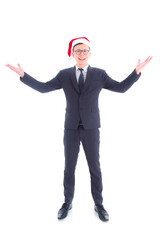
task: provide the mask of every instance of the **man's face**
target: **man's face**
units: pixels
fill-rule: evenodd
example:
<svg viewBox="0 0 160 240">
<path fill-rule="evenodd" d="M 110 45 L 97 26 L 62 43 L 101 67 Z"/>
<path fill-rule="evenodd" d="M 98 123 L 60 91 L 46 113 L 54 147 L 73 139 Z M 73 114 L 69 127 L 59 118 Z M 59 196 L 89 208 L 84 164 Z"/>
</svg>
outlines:
<svg viewBox="0 0 160 240">
<path fill-rule="evenodd" d="M 72 53 L 73 59 L 74 57 L 78 67 L 81 68 L 86 67 L 84 66 L 88 65 L 88 60 L 91 54 L 89 50 L 91 49 L 87 46 L 89 45 L 84 44 L 80 44 L 75 46 L 73 51 Z"/>
</svg>

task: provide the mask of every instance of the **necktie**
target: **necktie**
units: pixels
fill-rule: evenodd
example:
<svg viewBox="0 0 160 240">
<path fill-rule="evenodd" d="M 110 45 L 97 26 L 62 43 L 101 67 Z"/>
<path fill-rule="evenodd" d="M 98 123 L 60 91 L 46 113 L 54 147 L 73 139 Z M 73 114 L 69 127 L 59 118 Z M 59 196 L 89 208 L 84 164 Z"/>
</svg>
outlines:
<svg viewBox="0 0 160 240">
<path fill-rule="evenodd" d="M 82 89 L 84 85 L 84 80 L 83 69 L 79 68 L 80 72 L 81 71 L 79 79 L 79 87 L 81 93 L 82 91 Z"/>
</svg>

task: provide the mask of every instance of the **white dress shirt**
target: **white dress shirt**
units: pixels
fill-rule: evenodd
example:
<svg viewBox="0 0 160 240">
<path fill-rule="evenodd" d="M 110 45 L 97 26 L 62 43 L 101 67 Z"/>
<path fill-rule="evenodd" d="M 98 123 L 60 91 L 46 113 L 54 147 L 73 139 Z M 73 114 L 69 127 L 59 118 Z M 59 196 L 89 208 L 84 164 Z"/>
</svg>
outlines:
<svg viewBox="0 0 160 240">
<path fill-rule="evenodd" d="M 77 66 L 76 67 L 76 78 L 79 85 L 79 80 L 80 74 L 81 72 Z M 85 68 L 81 68 L 85 71 L 83 71 L 84 77 L 84 82 L 85 82 L 87 74 L 88 66 L 88 65 L 84 67 Z"/>
</svg>

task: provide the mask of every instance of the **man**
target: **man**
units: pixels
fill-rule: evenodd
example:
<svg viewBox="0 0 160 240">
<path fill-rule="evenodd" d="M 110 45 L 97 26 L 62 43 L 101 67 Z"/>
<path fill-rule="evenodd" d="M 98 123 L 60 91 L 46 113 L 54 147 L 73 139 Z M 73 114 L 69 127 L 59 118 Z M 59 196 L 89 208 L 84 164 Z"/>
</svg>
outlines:
<svg viewBox="0 0 160 240">
<path fill-rule="evenodd" d="M 68 211 L 72 208 L 72 202 L 74 194 L 75 178 L 75 171 L 79 150 L 80 142 L 82 142 L 89 168 L 91 179 L 91 189 L 92 195 L 95 205 L 95 210 L 102 221 L 109 221 L 109 215 L 103 206 L 102 187 L 102 179 L 99 158 L 99 135 L 100 121 L 98 103 L 99 94 L 102 88 L 117 92 L 121 92 L 122 93 L 126 91 L 139 79 L 141 70 L 153 57 L 148 57 L 142 64 L 139 59 L 135 70 L 122 82 L 118 82 L 110 78 L 105 71 L 100 69 L 89 66 L 88 62 L 91 54 L 90 49 L 90 41 L 84 37 L 79 37 L 81 38 L 72 39 L 69 44 L 68 53 L 69 57 L 72 55 L 76 62 L 76 66 L 66 69 L 60 71 L 55 78 L 45 83 L 40 82 L 25 73 L 18 63 L 18 68 L 12 66 L 8 64 L 5 65 L 20 75 L 21 81 L 32 88 L 40 92 L 44 93 L 55 90 L 63 89 L 66 97 L 66 103 L 67 103 L 65 119 L 64 144 L 65 161 L 64 178 L 64 191 L 65 201 L 58 213 L 58 219 L 63 219 L 68 215 Z"/>
</svg>

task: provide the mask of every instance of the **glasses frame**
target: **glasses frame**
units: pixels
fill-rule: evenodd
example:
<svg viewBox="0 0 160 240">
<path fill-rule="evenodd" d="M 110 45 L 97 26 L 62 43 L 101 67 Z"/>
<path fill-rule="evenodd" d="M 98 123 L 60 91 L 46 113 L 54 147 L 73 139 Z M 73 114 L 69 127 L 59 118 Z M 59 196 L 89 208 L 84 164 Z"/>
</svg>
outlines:
<svg viewBox="0 0 160 240">
<path fill-rule="evenodd" d="M 74 51 L 76 54 L 77 55 L 81 55 L 82 51 L 84 55 L 88 55 L 90 50 L 88 49 L 80 50 L 82 49 L 78 49 Z"/>
</svg>

